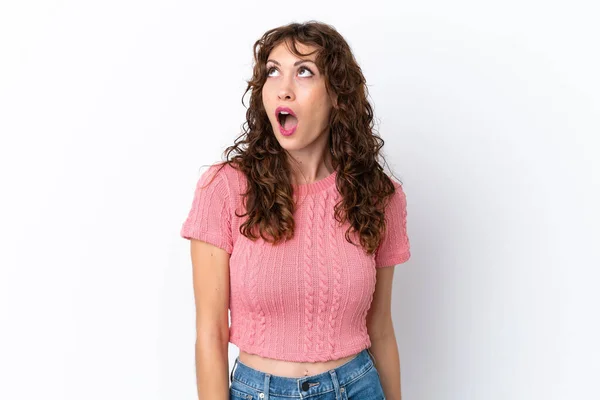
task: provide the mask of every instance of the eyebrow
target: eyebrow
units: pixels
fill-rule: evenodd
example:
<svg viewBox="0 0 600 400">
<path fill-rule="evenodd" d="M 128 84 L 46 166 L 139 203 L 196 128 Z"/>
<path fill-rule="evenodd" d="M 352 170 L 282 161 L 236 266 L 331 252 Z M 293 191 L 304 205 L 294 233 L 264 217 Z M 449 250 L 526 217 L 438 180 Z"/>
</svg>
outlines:
<svg viewBox="0 0 600 400">
<path fill-rule="evenodd" d="M 315 62 L 311 60 L 306 59 L 304 60 L 300 60 L 294 63 L 294 66 L 296 66 L 303 63 L 308 62 L 310 62 L 316 65 L 316 63 Z M 280 66 L 282 64 L 274 60 L 270 59 L 266 61 L 269 62 L 273 62 L 275 64 Z"/>
</svg>

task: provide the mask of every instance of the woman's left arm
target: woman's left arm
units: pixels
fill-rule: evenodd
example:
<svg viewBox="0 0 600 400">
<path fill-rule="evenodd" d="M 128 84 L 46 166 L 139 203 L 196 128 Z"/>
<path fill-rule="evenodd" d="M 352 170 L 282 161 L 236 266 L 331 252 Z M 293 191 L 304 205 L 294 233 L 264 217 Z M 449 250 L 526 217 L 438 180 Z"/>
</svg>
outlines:
<svg viewBox="0 0 600 400">
<path fill-rule="evenodd" d="M 371 346 L 370 350 L 375 360 L 375 365 L 379 373 L 386 400 L 401 400 L 401 386 L 399 354 L 391 315 L 391 303 L 394 266 L 388 267 L 377 268 L 377 281 L 372 303 L 367 315 L 367 328 L 371 342 Z"/>
<path fill-rule="evenodd" d="M 402 400 L 401 387 L 400 370 L 399 355 L 395 335 L 393 334 L 388 336 L 372 340 L 371 352 L 375 360 L 377 370 L 379 373 L 386 400 Z"/>
</svg>

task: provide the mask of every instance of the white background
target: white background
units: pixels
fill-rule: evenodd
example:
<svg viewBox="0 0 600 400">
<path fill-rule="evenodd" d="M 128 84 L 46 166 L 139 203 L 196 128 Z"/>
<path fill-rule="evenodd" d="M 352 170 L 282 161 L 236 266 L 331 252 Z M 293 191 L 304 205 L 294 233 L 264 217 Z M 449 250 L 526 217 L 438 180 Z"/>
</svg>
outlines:
<svg viewBox="0 0 600 400">
<path fill-rule="evenodd" d="M 412 260 L 395 268 L 394 319 L 401 360 L 404 400 L 600 399 L 599 374 L 600 191 L 599 176 L 600 91 L 597 11 L 590 1 L 472 1 L 368 2 L 338 1 L 266 2 L 232 1 L 206 5 L 198 1 L 5 1 L 0 6 L 0 398 L 5 400 L 196 399 L 194 360 L 194 309 L 188 241 L 178 237 L 201 167 L 221 160 L 221 153 L 238 136 L 246 113 L 240 99 L 251 75 L 252 44 L 268 29 L 294 21 L 319 20 L 333 25 L 348 40 L 366 76 L 389 166 L 403 182 L 408 202 L 408 227 L 412 248 Z M 239 350 L 230 344 L 230 367 Z"/>
</svg>

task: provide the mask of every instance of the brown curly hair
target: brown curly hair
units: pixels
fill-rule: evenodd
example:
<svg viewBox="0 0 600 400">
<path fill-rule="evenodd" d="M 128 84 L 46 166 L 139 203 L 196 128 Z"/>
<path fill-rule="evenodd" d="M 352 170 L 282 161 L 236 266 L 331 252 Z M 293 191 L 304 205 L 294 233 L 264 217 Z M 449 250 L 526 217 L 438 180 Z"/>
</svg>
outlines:
<svg viewBox="0 0 600 400">
<path fill-rule="evenodd" d="M 222 169 L 227 163 L 246 175 L 248 189 L 244 194 L 246 213 L 237 217 L 249 217 L 240 225 L 240 233 L 252 240 L 258 239 L 255 229 L 264 240 L 276 244 L 293 237 L 295 226 L 293 215 L 296 205 L 293 198 L 293 189 L 290 179 L 291 167 L 287 151 L 281 147 L 274 134 L 262 102 L 262 89 L 267 77 L 266 63 L 270 51 L 282 42 L 297 56 L 307 56 L 297 51 L 296 42 L 317 47 L 315 63 L 326 79 L 326 89 L 333 103 L 329 121 L 330 132 L 329 143 L 333 166 L 337 172 L 336 185 L 342 200 L 334 206 L 335 219 L 341 223 L 349 221 L 350 228 L 345 233 L 346 240 L 353 244 L 350 232 L 358 234 L 361 245 L 369 255 L 374 253 L 378 246 L 386 229 L 385 210 L 396 188 L 379 163 L 378 158 L 384 159 L 380 153 L 385 141 L 374 132 L 373 109 L 368 100 L 368 91 L 365 78 L 346 41 L 332 26 L 316 21 L 309 21 L 304 23 L 293 23 L 269 30 L 253 45 L 254 60 L 253 75 L 242 97 L 242 103 L 247 92 L 252 91 L 241 135 L 224 152 L 227 161 L 219 163 Z M 228 159 L 233 150 L 237 153 L 233 158 Z"/>
</svg>

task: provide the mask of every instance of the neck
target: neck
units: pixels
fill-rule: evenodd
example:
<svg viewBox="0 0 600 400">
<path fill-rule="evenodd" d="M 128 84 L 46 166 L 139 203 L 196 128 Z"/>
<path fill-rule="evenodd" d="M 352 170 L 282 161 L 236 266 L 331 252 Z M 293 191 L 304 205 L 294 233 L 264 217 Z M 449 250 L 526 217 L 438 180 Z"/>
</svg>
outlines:
<svg viewBox="0 0 600 400">
<path fill-rule="evenodd" d="M 334 172 L 335 168 L 333 165 L 331 154 L 327 148 L 326 154 L 317 160 L 312 161 L 312 164 L 304 163 L 301 161 L 295 160 L 291 163 L 292 167 L 292 184 L 305 184 L 315 182 L 327 177 Z"/>
</svg>

